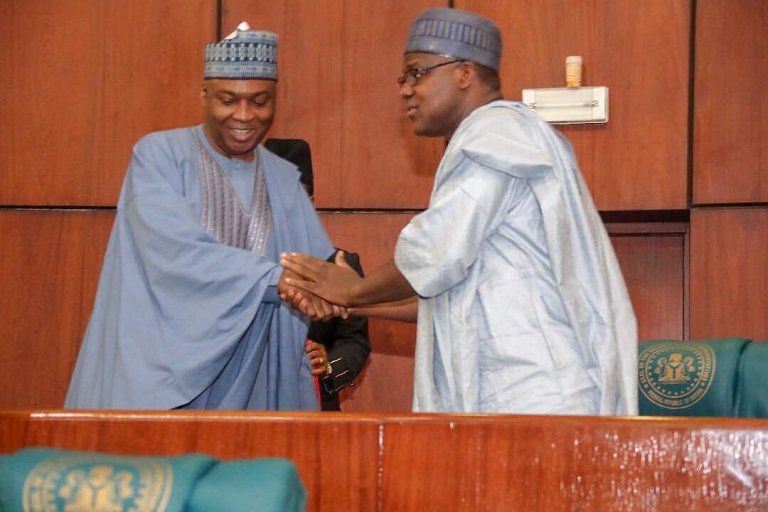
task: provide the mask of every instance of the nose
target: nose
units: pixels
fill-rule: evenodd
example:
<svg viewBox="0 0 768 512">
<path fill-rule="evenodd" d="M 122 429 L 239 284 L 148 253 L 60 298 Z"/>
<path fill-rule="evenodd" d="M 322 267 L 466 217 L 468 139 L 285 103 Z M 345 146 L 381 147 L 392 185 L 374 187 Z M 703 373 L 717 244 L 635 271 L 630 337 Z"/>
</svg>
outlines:
<svg viewBox="0 0 768 512">
<path fill-rule="evenodd" d="M 403 82 L 405 83 L 399 85 L 399 93 L 402 98 L 406 99 L 412 96 L 413 94 L 413 89 L 411 85 L 406 82 Z"/>
<path fill-rule="evenodd" d="M 235 110 L 233 114 L 233 118 L 238 121 L 242 122 L 246 122 L 254 118 L 254 112 L 250 105 L 250 102 L 246 101 L 237 102 Z"/>
</svg>

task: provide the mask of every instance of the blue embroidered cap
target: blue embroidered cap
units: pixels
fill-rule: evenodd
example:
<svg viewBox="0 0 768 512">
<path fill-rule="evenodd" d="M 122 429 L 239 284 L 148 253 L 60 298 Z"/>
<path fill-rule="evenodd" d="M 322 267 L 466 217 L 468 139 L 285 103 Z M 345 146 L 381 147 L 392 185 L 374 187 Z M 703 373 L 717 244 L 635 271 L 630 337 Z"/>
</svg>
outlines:
<svg viewBox="0 0 768 512">
<path fill-rule="evenodd" d="M 237 29 L 220 42 L 205 45 L 205 54 L 204 77 L 209 78 L 238 79 L 264 79 L 277 80 L 277 57 L 278 39 L 276 34 L 272 32 L 251 30 L 247 22 L 242 22 Z"/>
<path fill-rule="evenodd" d="M 425 11 L 415 19 L 410 28 L 405 53 L 420 52 L 439 54 L 471 61 L 488 67 L 498 71 L 502 52 L 501 34 L 497 26 L 486 18 L 472 13 L 451 8 L 433 8 Z"/>
</svg>

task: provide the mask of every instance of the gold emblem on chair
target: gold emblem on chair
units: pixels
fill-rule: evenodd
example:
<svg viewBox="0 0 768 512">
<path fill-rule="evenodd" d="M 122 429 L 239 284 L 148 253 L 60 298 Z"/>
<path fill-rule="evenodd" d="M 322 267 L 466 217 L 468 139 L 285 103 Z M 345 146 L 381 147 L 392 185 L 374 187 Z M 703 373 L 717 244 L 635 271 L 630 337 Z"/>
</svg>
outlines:
<svg viewBox="0 0 768 512">
<path fill-rule="evenodd" d="M 692 356 L 685 357 L 680 353 L 671 353 L 668 358 L 660 357 L 657 361 L 657 368 L 654 369 L 653 373 L 658 376 L 658 382 L 675 383 L 683 383 L 690 380 L 690 375 L 695 371 L 694 360 Z"/>
<path fill-rule="evenodd" d="M 47 512 L 52 511 L 75 512 L 101 512 L 146 511 L 161 512 L 166 509 L 171 493 L 173 482 L 172 468 L 167 462 L 144 459 L 130 459 L 123 457 L 111 457 L 81 455 L 55 458 L 41 463 L 34 467 L 26 478 L 23 493 L 23 511 Z"/>
<path fill-rule="evenodd" d="M 715 372 L 715 359 L 713 350 L 706 345 L 693 342 L 687 343 L 671 342 L 653 345 L 642 352 L 638 357 L 640 391 L 650 401 L 657 406 L 668 409 L 682 409 L 690 407 L 701 400 L 710 388 Z"/>
</svg>

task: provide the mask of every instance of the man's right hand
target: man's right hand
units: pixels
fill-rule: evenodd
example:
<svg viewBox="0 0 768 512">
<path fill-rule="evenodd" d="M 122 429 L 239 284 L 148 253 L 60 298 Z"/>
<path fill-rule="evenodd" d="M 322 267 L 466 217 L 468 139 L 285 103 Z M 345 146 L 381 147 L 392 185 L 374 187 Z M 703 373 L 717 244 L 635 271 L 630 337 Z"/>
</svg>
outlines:
<svg viewBox="0 0 768 512">
<path fill-rule="evenodd" d="M 350 298 L 354 288 L 362 279 L 352 268 L 345 264 L 339 264 L 343 259 L 343 255 L 340 250 L 336 257 L 336 263 L 331 263 L 305 254 L 295 253 L 281 253 L 280 263 L 291 274 L 284 274 L 288 280 L 285 286 L 290 286 L 310 294 L 321 297 L 331 303 L 346 306 L 350 306 Z"/>
<path fill-rule="evenodd" d="M 347 318 L 347 309 L 343 307 L 331 304 L 323 299 L 313 294 L 301 289 L 291 286 L 286 283 L 286 278 L 289 277 L 297 278 L 299 276 L 285 268 L 278 283 L 278 293 L 282 300 L 289 304 L 295 309 L 314 321 L 326 321 L 335 317 Z"/>
</svg>

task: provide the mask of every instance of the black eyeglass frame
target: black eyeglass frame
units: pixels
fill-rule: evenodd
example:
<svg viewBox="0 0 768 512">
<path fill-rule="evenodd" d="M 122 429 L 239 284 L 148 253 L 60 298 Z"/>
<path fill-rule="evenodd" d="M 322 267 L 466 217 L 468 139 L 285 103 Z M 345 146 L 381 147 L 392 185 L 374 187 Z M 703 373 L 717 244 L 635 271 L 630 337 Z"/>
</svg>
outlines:
<svg viewBox="0 0 768 512">
<path fill-rule="evenodd" d="M 465 59 L 455 59 L 428 66 L 409 69 L 396 79 L 396 83 L 401 87 L 406 84 L 410 86 L 416 85 L 420 79 L 431 71 L 437 68 L 451 64 L 465 62 Z"/>
</svg>

